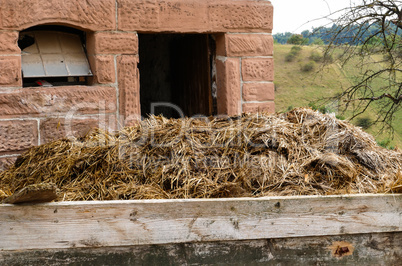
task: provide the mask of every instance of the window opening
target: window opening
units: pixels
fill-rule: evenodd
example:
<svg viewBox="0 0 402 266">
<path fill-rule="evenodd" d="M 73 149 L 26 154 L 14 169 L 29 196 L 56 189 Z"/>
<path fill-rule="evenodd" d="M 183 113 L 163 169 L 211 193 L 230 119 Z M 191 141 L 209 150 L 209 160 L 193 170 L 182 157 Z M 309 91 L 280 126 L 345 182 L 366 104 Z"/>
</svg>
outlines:
<svg viewBox="0 0 402 266">
<path fill-rule="evenodd" d="M 92 72 L 87 58 L 85 46 L 85 33 L 75 29 L 59 26 L 40 26 L 31 28 L 21 32 L 19 37 L 18 44 L 21 50 L 22 74 L 24 87 L 39 86 L 48 87 L 52 86 L 73 85 L 86 85 L 88 82 L 88 77 L 92 76 Z"/>
</svg>

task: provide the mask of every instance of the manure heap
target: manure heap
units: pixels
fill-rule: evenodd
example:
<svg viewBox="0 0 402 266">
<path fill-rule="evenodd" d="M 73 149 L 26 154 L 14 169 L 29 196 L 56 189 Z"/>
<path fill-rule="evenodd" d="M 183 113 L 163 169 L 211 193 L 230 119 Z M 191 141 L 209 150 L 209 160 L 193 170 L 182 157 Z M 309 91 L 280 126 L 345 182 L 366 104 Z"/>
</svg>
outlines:
<svg viewBox="0 0 402 266">
<path fill-rule="evenodd" d="M 402 153 L 397 150 L 388 150 L 378 146 L 373 137 L 354 126 L 333 116 L 308 109 L 299 108 L 283 114 L 248 114 L 235 117 L 167 119 L 159 116 L 152 116 L 133 127 L 127 127 L 113 134 L 96 130 L 79 139 L 63 139 L 32 148 L 20 156 L 14 164 L 0 174 L 0 200 L 29 185 L 45 183 L 54 183 L 60 189 L 59 200 L 93 200 L 185 198 L 249 197 L 283 195 L 321 195 L 359 193 L 402 193 Z"/>
</svg>

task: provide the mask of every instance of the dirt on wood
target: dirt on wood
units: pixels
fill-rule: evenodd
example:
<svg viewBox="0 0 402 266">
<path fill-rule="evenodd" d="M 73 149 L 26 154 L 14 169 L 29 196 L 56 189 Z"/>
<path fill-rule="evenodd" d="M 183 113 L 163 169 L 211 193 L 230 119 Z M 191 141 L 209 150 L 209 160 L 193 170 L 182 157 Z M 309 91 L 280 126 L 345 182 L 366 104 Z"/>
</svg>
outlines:
<svg viewBox="0 0 402 266">
<path fill-rule="evenodd" d="M 158 116 L 152 116 L 134 127 L 127 127 L 114 134 L 95 130 L 81 139 L 63 139 L 32 148 L 18 158 L 14 165 L 0 173 L 0 200 L 29 185 L 43 183 L 55 183 L 62 195 L 58 200 L 106 200 L 129 199 L 194 198 L 248 197 L 282 195 L 320 195 L 362 193 L 402 193 L 402 152 L 397 149 L 388 150 L 378 146 L 373 137 L 356 127 L 331 115 L 319 113 L 310 109 L 298 108 L 283 114 L 247 114 L 237 117 L 169 119 Z"/>
<path fill-rule="evenodd" d="M 50 202 L 58 198 L 58 191 L 56 185 L 52 183 L 40 183 L 38 184 L 32 184 L 25 187 L 17 191 L 12 195 L 4 199 L 2 203 L 16 204 L 19 203 L 37 203 Z"/>
</svg>

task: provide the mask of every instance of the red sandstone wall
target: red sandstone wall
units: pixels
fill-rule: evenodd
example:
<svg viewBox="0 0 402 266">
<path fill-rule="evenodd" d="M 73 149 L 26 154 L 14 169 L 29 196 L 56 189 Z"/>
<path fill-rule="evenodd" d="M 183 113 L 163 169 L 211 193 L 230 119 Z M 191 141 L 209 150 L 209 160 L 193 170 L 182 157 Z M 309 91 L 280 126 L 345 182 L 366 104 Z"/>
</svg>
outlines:
<svg viewBox="0 0 402 266">
<path fill-rule="evenodd" d="M 17 155 L 28 148 L 67 135 L 79 136 L 96 126 L 106 129 L 115 129 L 120 126 L 133 124 L 140 117 L 138 55 L 138 32 L 210 33 L 216 35 L 217 57 L 216 62 L 218 94 L 218 113 L 233 115 L 243 112 L 274 111 L 273 60 L 273 39 L 271 35 L 272 29 L 273 8 L 270 2 L 265 0 L 172 0 L 168 1 L 142 0 L 2 0 L 0 7 L 0 169 Z M 78 28 L 87 32 L 87 42 L 88 56 L 94 75 L 92 86 L 71 86 L 47 88 L 22 88 L 20 49 L 17 44 L 19 31 L 41 24 L 59 24 Z"/>
</svg>

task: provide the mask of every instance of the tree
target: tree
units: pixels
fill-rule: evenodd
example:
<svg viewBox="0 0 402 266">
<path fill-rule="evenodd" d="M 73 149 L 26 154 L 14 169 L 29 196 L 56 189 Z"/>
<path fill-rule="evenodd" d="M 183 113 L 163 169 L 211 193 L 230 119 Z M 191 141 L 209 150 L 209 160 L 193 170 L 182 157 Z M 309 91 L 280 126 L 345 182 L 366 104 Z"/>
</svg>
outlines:
<svg viewBox="0 0 402 266">
<path fill-rule="evenodd" d="M 300 34 L 294 34 L 288 39 L 287 43 L 289 44 L 300 45 L 304 45 L 308 44 L 309 40 L 305 38 Z"/>
<path fill-rule="evenodd" d="M 275 41 L 276 41 L 281 44 L 286 44 L 288 40 L 292 35 L 292 33 L 288 32 L 284 33 L 278 33 L 273 35 Z"/>
<path fill-rule="evenodd" d="M 305 30 L 301 32 L 301 34 L 303 37 L 308 39 L 309 38 L 311 33 L 310 32 L 309 30 Z"/>
<path fill-rule="evenodd" d="M 312 38 L 312 42 L 310 42 L 314 45 L 321 45 L 319 46 L 324 45 L 324 41 L 320 38 Z"/>
<path fill-rule="evenodd" d="M 383 126 L 392 128 L 396 113 L 401 109 L 402 97 L 402 40 L 401 36 L 402 28 L 402 0 L 360 0 L 361 4 L 351 6 L 336 12 L 339 16 L 334 22 L 330 34 L 326 33 L 329 43 L 325 51 L 326 56 L 341 52 L 338 56 L 334 56 L 343 66 L 353 58 L 358 57 L 361 73 L 353 83 L 334 99 L 343 101 L 343 110 L 353 110 L 353 118 L 365 112 L 371 105 L 377 113 L 376 123 L 380 122 Z M 368 65 L 377 67 L 367 67 Z"/>
</svg>

